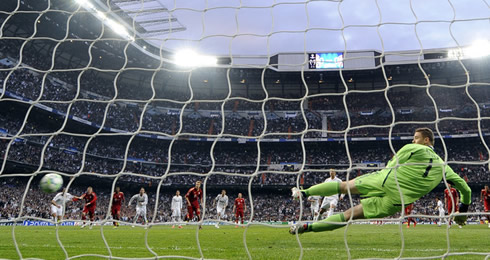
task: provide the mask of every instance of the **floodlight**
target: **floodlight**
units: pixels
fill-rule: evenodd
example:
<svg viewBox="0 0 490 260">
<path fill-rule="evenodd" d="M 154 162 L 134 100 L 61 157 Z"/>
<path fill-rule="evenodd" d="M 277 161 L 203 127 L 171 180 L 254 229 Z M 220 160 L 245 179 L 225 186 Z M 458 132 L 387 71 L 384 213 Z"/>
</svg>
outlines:
<svg viewBox="0 0 490 260">
<path fill-rule="evenodd" d="M 105 21 L 107 18 L 106 14 L 98 10 L 96 10 L 96 14 L 98 18 L 99 17 L 100 20 Z"/>
<path fill-rule="evenodd" d="M 452 49 L 448 51 L 448 58 L 455 58 L 453 59 L 462 58 L 477 58 L 486 56 L 490 55 L 490 41 L 486 40 L 476 40 L 473 44 L 467 47 L 463 48 Z"/>
<path fill-rule="evenodd" d="M 94 7 L 91 3 L 90 1 L 86 0 L 75 0 L 76 3 L 83 7 L 87 9 L 87 8 L 90 9 L 94 9 Z"/>
<path fill-rule="evenodd" d="M 174 57 L 174 61 L 177 65 L 185 67 L 200 67 L 213 66 L 217 64 L 217 58 L 212 56 L 201 55 L 192 50 L 184 50 L 177 52 L 175 56 Z"/>
<path fill-rule="evenodd" d="M 113 31 L 126 38 L 131 39 L 132 39 L 131 35 L 129 33 L 123 25 L 111 19 L 106 19 L 105 22 Z"/>
<path fill-rule="evenodd" d="M 490 42 L 487 40 L 476 40 L 471 46 L 465 49 L 465 56 L 467 56 L 473 58 L 482 57 L 490 55 Z"/>
</svg>

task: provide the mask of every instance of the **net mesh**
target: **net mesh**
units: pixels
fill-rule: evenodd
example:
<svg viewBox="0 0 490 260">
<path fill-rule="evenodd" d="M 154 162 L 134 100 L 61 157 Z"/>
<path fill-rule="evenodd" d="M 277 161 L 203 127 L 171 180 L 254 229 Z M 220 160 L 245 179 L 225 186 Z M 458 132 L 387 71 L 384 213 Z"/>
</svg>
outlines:
<svg viewBox="0 0 490 260">
<path fill-rule="evenodd" d="M 424 4 L 415 0 L 403 2 L 409 14 L 400 14 L 386 1 L 370 1 L 368 9 L 363 3 L 356 7 L 351 1 L 262 2 L 258 3 L 234 2 L 218 5 L 212 0 L 192 7 L 185 3 L 158 1 L 18 1 L 7 1 L 1 12 L 2 80 L 0 102 L 5 110 L 2 137 L 3 156 L 0 179 L 13 177 L 27 180 L 16 216 L 4 223 L 32 219 L 54 222 L 45 217 L 34 217 L 25 205 L 40 176 L 53 171 L 69 178 L 67 189 L 87 176 L 110 181 L 111 195 L 120 181 L 156 185 L 154 203 L 144 241 L 145 248 L 156 257 L 196 258 L 179 255 L 160 255 L 148 242 L 151 227 L 176 224 L 162 221 L 160 217 L 167 201 L 161 201 L 174 184 L 190 185 L 197 180 L 203 180 L 204 203 L 201 221 L 188 223 L 196 226 L 195 239 L 200 259 L 207 257 L 202 247 L 198 225 L 217 221 L 210 210 L 209 187 L 239 182 L 249 205 L 248 224 L 244 224 L 243 243 L 248 259 L 253 257 L 247 241 L 252 224 L 276 228 L 287 228 L 256 221 L 254 190 L 270 176 L 289 185 L 301 186 L 315 183 L 304 183 L 335 167 L 344 180 L 354 179 L 354 173 L 384 168 L 380 165 L 374 168 L 354 161 L 352 153 L 358 158 L 366 151 L 357 148 L 356 137 L 386 136 L 389 148 L 381 151 L 395 154 L 399 145 L 394 140 L 410 140 L 411 131 L 419 126 L 433 127 L 442 148 L 444 162 L 457 167 L 488 165 L 490 150 L 484 137 L 485 121 L 490 119 L 487 112 L 482 110 L 488 96 L 484 88 L 490 87 L 488 75 L 479 71 L 479 61 L 467 61 L 462 55 L 468 51 L 461 28 L 482 27 L 482 35 L 488 35 L 489 4 L 485 1 L 471 3 L 487 12 L 469 14 L 461 4 L 450 0 Z M 228 56 L 230 63 L 216 68 L 179 68 L 172 64 L 169 50 L 181 46 L 211 49 L 220 38 L 228 39 L 223 56 Z M 343 52 L 343 64 L 356 64 L 356 70 L 338 69 L 334 73 L 307 73 L 307 50 L 320 47 L 311 41 L 332 41 L 330 48 Z M 480 159 L 452 159 L 455 147 L 448 148 L 444 137 L 456 125 L 479 146 Z M 111 201 L 102 210 L 100 233 L 107 254 L 69 254 L 56 226 L 56 239 L 66 258 L 98 256 L 106 258 L 123 259 L 113 254 L 102 226 L 111 222 Z M 268 144 L 280 141 L 297 141 L 283 152 L 296 154 L 292 168 L 273 168 L 276 150 Z M 338 142 L 333 149 L 344 158 L 344 163 L 334 164 L 313 157 L 329 156 L 313 145 L 321 139 Z M 432 47 L 431 37 L 440 38 L 454 46 L 453 57 L 439 57 L 436 62 L 425 63 L 424 56 L 439 55 L 440 51 L 426 50 Z M 403 36 L 415 41 L 417 52 L 391 51 L 402 39 L 395 37 L 401 27 L 414 32 Z M 456 252 L 451 250 L 449 226 L 446 231 L 447 251 L 417 259 L 443 258 L 455 255 L 479 255 L 489 257 L 489 252 Z M 236 164 L 224 155 L 234 149 L 241 149 L 238 143 L 253 143 L 256 149 L 237 154 L 249 158 Z M 402 212 L 390 220 L 398 224 L 401 244 L 397 258 L 406 258 L 406 241 L 402 228 L 406 215 Z M 273 54 L 292 50 L 302 53 L 304 58 L 299 64 L 278 58 Z M 449 114 L 450 104 L 471 105 L 475 112 L 473 116 Z M 363 220 L 348 220 L 343 235 L 348 258 L 354 258 L 348 236 L 353 224 L 367 222 Z M 339 116 L 322 119 L 314 107 L 327 111 L 336 106 L 342 108 Z M 371 119 L 364 118 L 358 113 L 375 113 L 370 101 L 387 112 Z M 300 224 L 305 220 L 305 201 L 300 201 L 298 213 L 291 213 Z M 364 40 L 377 51 L 372 55 L 356 51 Z M 328 23 L 318 18 L 315 9 L 332 10 Z M 374 78 L 371 84 L 356 81 L 363 69 Z M 13 225 L 11 234 L 18 256 L 24 256 Z M 8 167 L 11 161 L 33 167 L 31 171 Z M 136 158 L 152 146 L 159 147 L 143 160 Z M 453 72 L 455 77 L 437 78 L 437 70 Z M 188 20 L 189 26 L 178 19 L 200 14 L 201 20 Z M 415 60 L 412 67 L 395 66 L 406 59 Z M 253 111 L 246 120 L 237 115 L 239 110 Z M 301 238 L 297 236 L 300 259 L 305 255 Z M 354 206 L 358 199 L 348 192 L 348 206 Z M 193 153 L 188 143 L 208 153 Z M 414 218 L 435 218 L 428 214 L 412 214 Z M 411 75 L 410 80 L 397 81 L 396 76 Z M 363 66 L 366 59 L 376 60 L 374 66 Z M 253 21 L 251 15 L 265 16 L 269 19 Z M 214 12 L 219 12 L 220 19 L 208 20 Z M 251 51 L 252 55 L 236 55 L 240 50 Z M 483 213 L 470 210 L 469 216 L 478 216 Z M 426 12 L 440 8 L 447 12 Z M 193 28 L 192 21 L 203 27 Z M 179 32 L 190 32 L 184 38 Z M 379 151 L 368 150 L 372 156 Z M 47 128 L 40 121 L 51 124 Z M 446 220 L 457 214 L 444 216 Z M 91 184 L 81 181 L 77 185 Z M 400 93 L 412 95 L 400 97 Z"/>
</svg>

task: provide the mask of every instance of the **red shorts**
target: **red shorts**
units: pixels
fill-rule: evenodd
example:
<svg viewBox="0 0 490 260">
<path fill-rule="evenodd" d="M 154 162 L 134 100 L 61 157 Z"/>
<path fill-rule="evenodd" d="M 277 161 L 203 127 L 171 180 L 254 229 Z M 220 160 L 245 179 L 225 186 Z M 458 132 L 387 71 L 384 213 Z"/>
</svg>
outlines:
<svg viewBox="0 0 490 260">
<path fill-rule="evenodd" d="M 484 201 L 484 212 L 490 212 L 490 201 Z"/>
<path fill-rule="evenodd" d="M 194 212 L 196 213 L 196 217 L 197 215 L 199 219 L 200 217 L 200 208 L 198 204 L 196 203 L 192 203 L 194 204 L 190 204 L 192 205 L 187 207 L 188 209 L 188 213 L 187 215 L 189 220 L 192 220 L 194 216 L 193 213 Z"/>
<path fill-rule="evenodd" d="M 452 212 L 452 203 L 448 203 L 447 208 L 448 214 L 451 214 Z M 456 203 L 455 206 L 454 212 L 457 212 L 458 210 L 458 206 Z"/>
<path fill-rule="evenodd" d="M 121 205 L 116 205 L 118 206 L 112 206 L 111 209 L 112 215 L 115 216 L 119 214 L 121 209 Z"/>
<path fill-rule="evenodd" d="M 244 215 L 244 211 L 242 210 L 237 210 L 235 214 L 235 216 L 238 220 L 239 216 L 243 221 Z"/>
<path fill-rule="evenodd" d="M 81 212 L 86 213 L 87 213 L 92 216 L 95 214 L 95 208 L 97 207 L 93 206 L 84 206 L 83 211 Z"/>
</svg>

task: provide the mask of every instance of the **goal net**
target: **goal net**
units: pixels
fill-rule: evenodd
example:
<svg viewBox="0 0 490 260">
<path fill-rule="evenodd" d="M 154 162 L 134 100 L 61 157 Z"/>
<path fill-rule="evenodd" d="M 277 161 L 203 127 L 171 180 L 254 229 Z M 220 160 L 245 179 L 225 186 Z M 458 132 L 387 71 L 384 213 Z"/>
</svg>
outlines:
<svg viewBox="0 0 490 260">
<path fill-rule="evenodd" d="M 490 257 L 489 247 L 481 246 L 490 217 L 479 193 L 489 184 L 490 80 L 489 2 L 485 1 L 446 1 L 290 1 L 57 0 L 1 0 L 0 19 L 0 225 L 0 256 L 8 258 L 62 258 L 97 257 L 118 259 L 177 258 L 201 259 L 262 258 L 389 258 L 432 259 L 453 256 Z M 312 201 L 305 198 L 298 202 L 290 198 L 291 187 L 308 187 L 326 180 L 333 171 L 343 182 L 383 168 L 402 146 L 412 141 L 415 128 L 430 127 L 436 135 L 435 152 L 472 187 L 472 203 L 467 214 L 467 224 L 458 235 L 450 220 L 461 213 L 451 212 L 438 216 L 436 197 L 444 202 L 445 179 L 432 191 L 414 203 L 412 213 L 402 211 L 386 219 L 346 220 L 346 227 L 328 234 L 287 235 L 291 225 L 313 222 Z M 43 175 L 54 172 L 63 176 L 67 192 L 78 197 L 90 186 L 97 195 L 95 216 L 81 219 L 87 201 L 68 200 L 60 207 L 63 217 L 59 223 L 50 215 L 54 194 L 41 193 L 38 184 Z M 361 197 L 349 193 L 332 210 L 339 213 L 359 204 Z M 408 218 L 415 219 L 428 236 L 403 229 Z M 124 192 L 120 216 L 113 212 L 116 187 Z M 142 189 L 148 194 L 148 203 L 138 200 L 128 207 L 129 199 Z M 173 199 L 179 189 L 182 198 L 181 212 L 173 211 Z M 218 211 L 222 189 L 229 196 L 222 215 Z M 202 199 L 189 189 L 201 182 Z M 241 206 L 238 193 L 244 198 L 244 217 L 238 218 Z M 144 207 L 147 219 L 137 217 Z M 78 228 L 89 223 L 90 232 Z"/>
</svg>

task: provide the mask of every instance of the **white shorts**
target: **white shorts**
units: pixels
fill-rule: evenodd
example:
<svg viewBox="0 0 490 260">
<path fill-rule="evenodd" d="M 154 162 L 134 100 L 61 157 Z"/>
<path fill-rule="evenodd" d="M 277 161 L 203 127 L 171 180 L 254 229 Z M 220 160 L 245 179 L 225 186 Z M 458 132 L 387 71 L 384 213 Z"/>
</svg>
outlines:
<svg viewBox="0 0 490 260">
<path fill-rule="evenodd" d="M 217 214 L 220 214 L 218 215 L 224 216 L 225 212 L 225 207 L 217 207 Z"/>
<path fill-rule="evenodd" d="M 181 217 L 181 209 L 175 209 L 173 210 L 172 211 L 172 217 Z"/>
<path fill-rule="evenodd" d="M 338 200 L 333 198 L 325 197 L 322 202 L 321 208 L 323 209 L 327 209 L 333 206 L 334 207 L 336 207 L 338 203 Z"/>
<path fill-rule="evenodd" d="M 439 211 L 439 217 L 444 217 L 445 216 L 445 212 L 443 211 Z"/>
<path fill-rule="evenodd" d="M 310 207 L 312 213 L 315 214 L 319 213 L 319 206 L 318 205 L 315 207 Z"/>
<path fill-rule="evenodd" d="M 136 214 L 141 215 L 146 215 L 146 207 L 136 207 Z"/>
<path fill-rule="evenodd" d="M 51 214 L 56 214 L 56 216 L 62 216 L 63 212 L 63 207 L 59 207 L 59 208 L 54 205 L 51 205 Z"/>
</svg>

